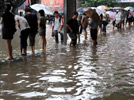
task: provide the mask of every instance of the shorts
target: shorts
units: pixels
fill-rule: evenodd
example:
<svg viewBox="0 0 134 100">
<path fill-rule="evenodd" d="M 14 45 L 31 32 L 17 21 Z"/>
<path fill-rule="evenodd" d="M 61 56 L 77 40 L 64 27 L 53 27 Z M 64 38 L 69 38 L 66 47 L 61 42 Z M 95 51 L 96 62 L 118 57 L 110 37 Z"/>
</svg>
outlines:
<svg viewBox="0 0 134 100">
<path fill-rule="evenodd" d="M 87 26 L 82 26 L 82 30 L 86 30 L 87 28 Z"/>
<path fill-rule="evenodd" d="M 3 27 L 2 30 L 2 38 L 6 40 L 12 40 L 13 38 L 13 36 L 15 32 L 14 32 L 7 30 Z"/>
<path fill-rule="evenodd" d="M 76 39 L 77 37 L 78 36 L 74 33 L 70 32 L 71 33 L 68 33 L 70 38 L 72 39 Z"/>
<path fill-rule="evenodd" d="M 30 31 L 29 38 L 30 46 L 34 46 L 35 44 L 35 37 L 37 33 L 32 31 Z"/>
<path fill-rule="evenodd" d="M 2 34 L 2 38 L 6 40 L 12 40 L 13 38 L 13 33 L 9 33 L 11 34 Z"/>
<path fill-rule="evenodd" d="M 120 22 L 124 25 L 125 24 L 125 20 L 123 20 Z"/>
<path fill-rule="evenodd" d="M 97 36 L 98 30 L 96 29 L 91 29 L 90 32 L 91 32 L 91 36 L 92 40 L 97 40 Z"/>
<path fill-rule="evenodd" d="M 39 34 L 40 36 L 44 36 L 45 37 L 46 36 L 46 32 L 45 29 L 41 28 L 39 30 Z"/>
<path fill-rule="evenodd" d="M 112 25 L 115 26 L 116 24 L 116 20 L 112 22 Z"/>
<path fill-rule="evenodd" d="M 100 21 L 99 24 L 99 28 L 102 28 L 102 21 Z"/>
</svg>

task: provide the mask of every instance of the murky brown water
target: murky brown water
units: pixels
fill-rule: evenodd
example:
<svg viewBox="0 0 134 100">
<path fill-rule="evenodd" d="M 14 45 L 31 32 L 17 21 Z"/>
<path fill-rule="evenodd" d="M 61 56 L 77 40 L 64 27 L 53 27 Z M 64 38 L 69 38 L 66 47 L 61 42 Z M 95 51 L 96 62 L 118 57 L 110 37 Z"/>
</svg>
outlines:
<svg viewBox="0 0 134 100">
<path fill-rule="evenodd" d="M 8 62 L 4 60 L 0 63 L 0 100 L 134 100 L 134 36 L 133 29 L 127 29 L 124 31 L 119 32 L 119 31 L 112 32 L 111 27 L 109 27 L 108 32 L 106 37 L 102 36 L 103 37 L 99 36 L 99 44 L 97 48 L 91 47 L 91 41 L 87 40 L 88 41 L 83 41 L 75 48 L 70 48 L 69 46 L 55 45 L 51 37 L 49 40 L 47 51 L 44 55 L 39 52 L 34 56 L 30 56 L 23 58 L 17 56 L 14 61 Z M 6 56 L 4 43 L 1 43 L 0 39 L 0 47 L 2 47 L 0 51 L 1 56 L 4 57 Z M 18 55 L 19 49 L 18 43 L 13 46 L 17 48 L 14 51 L 14 55 Z M 39 38 L 37 39 L 37 44 L 40 45 Z M 38 46 L 37 49 L 41 47 Z M 12 42 L 15 43 L 17 42 Z"/>
</svg>

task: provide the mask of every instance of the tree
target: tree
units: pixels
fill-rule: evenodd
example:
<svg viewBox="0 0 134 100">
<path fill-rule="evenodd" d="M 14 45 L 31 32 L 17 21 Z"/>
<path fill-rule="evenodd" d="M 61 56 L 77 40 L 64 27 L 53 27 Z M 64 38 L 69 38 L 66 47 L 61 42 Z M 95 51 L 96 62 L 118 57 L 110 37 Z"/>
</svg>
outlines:
<svg viewBox="0 0 134 100">
<path fill-rule="evenodd" d="M 116 2 L 116 0 L 79 0 L 79 2 L 80 2 L 82 6 L 87 7 L 99 6 L 100 5 L 112 6 L 113 2 Z"/>
<path fill-rule="evenodd" d="M 132 6 L 133 8 L 133 3 L 118 3 L 117 0 L 78 0 L 79 3 L 80 1 L 81 6 L 84 7 L 93 7 L 94 6 L 95 7 L 101 5 L 105 5 L 109 7 L 123 7 Z"/>
</svg>

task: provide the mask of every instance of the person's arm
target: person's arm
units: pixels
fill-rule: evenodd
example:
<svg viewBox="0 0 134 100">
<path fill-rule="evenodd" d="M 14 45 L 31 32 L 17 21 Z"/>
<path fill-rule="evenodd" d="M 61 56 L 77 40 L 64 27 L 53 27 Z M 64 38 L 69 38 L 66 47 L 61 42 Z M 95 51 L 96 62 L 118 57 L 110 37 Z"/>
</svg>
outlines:
<svg viewBox="0 0 134 100">
<path fill-rule="evenodd" d="M 59 33 L 60 33 L 64 25 L 63 21 L 62 23 L 62 18 L 61 20 L 61 24 L 59 29 Z"/>
<path fill-rule="evenodd" d="M 39 27 L 41 23 L 40 18 L 38 21 L 38 27 Z"/>
<path fill-rule="evenodd" d="M 66 23 L 67 28 L 71 31 L 69 32 L 73 32 L 73 31 L 69 25 L 67 24 Z"/>
<path fill-rule="evenodd" d="M 3 18 L 1 16 L 1 24 L 3 24 Z"/>
<path fill-rule="evenodd" d="M 92 18 L 89 22 L 90 27 L 92 24 Z"/>
<path fill-rule="evenodd" d="M 17 20 L 16 22 L 16 26 L 17 25 L 19 29 L 21 29 L 20 26 L 19 20 Z"/>
<path fill-rule="evenodd" d="M 52 21 L 52 35 L 54 31 L 54 21 Z"/>
<path fill-rule="evenodd" d="M 61 25 L 59 29 L 59 33 L 60 33 L 63 27 L 63 25 Z"/>
</svg>

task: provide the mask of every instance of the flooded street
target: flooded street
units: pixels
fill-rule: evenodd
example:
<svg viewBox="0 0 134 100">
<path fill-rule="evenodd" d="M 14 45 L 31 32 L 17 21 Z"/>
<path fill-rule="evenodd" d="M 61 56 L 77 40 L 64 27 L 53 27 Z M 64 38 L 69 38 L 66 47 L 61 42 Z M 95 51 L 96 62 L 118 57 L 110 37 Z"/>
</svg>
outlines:
<svg viewBox="0 0 134 100">
<path fill-rule="evenodd" d="M 99 36 L 99 39 L 97 48 L 93 48 L 91 45 L 91 41 L 88 37 L 88 40 L 84 41 L 82 35 L 81 43 L 75 48 L 70 48 L 69 45 L 65 46 L 60 44 L 55 46 L 54 41 L 51 37 L 51 32 L 47 32 L 48 40 L 47 50 L 46 53 L 40 53 L 39 49 L 41 48 L 41 43 L 40 38 L 41 37 L 37 36 L 36 42 L 37 48 L 36 46 L 37 51 L 35 56 L 28 55 L 28 57 L 20 57 L 19 54 L 20 53 L 19 46 L 19 34 L 16 34 L 14 39 L 12 43 L 13 43 L 14 52 L 15 60 L 10 62 L 10 61 L 3 60 L 7 57 L 5 42 L 0 38 L 0 100 L 134 100 L 134 31 L 133 27 L 130 29 L 126 28 L 125 30 L 112 32 L 111 27 L 112 26 L 108 27 L 108 32 L 106 36 Z"/>
</svg>

